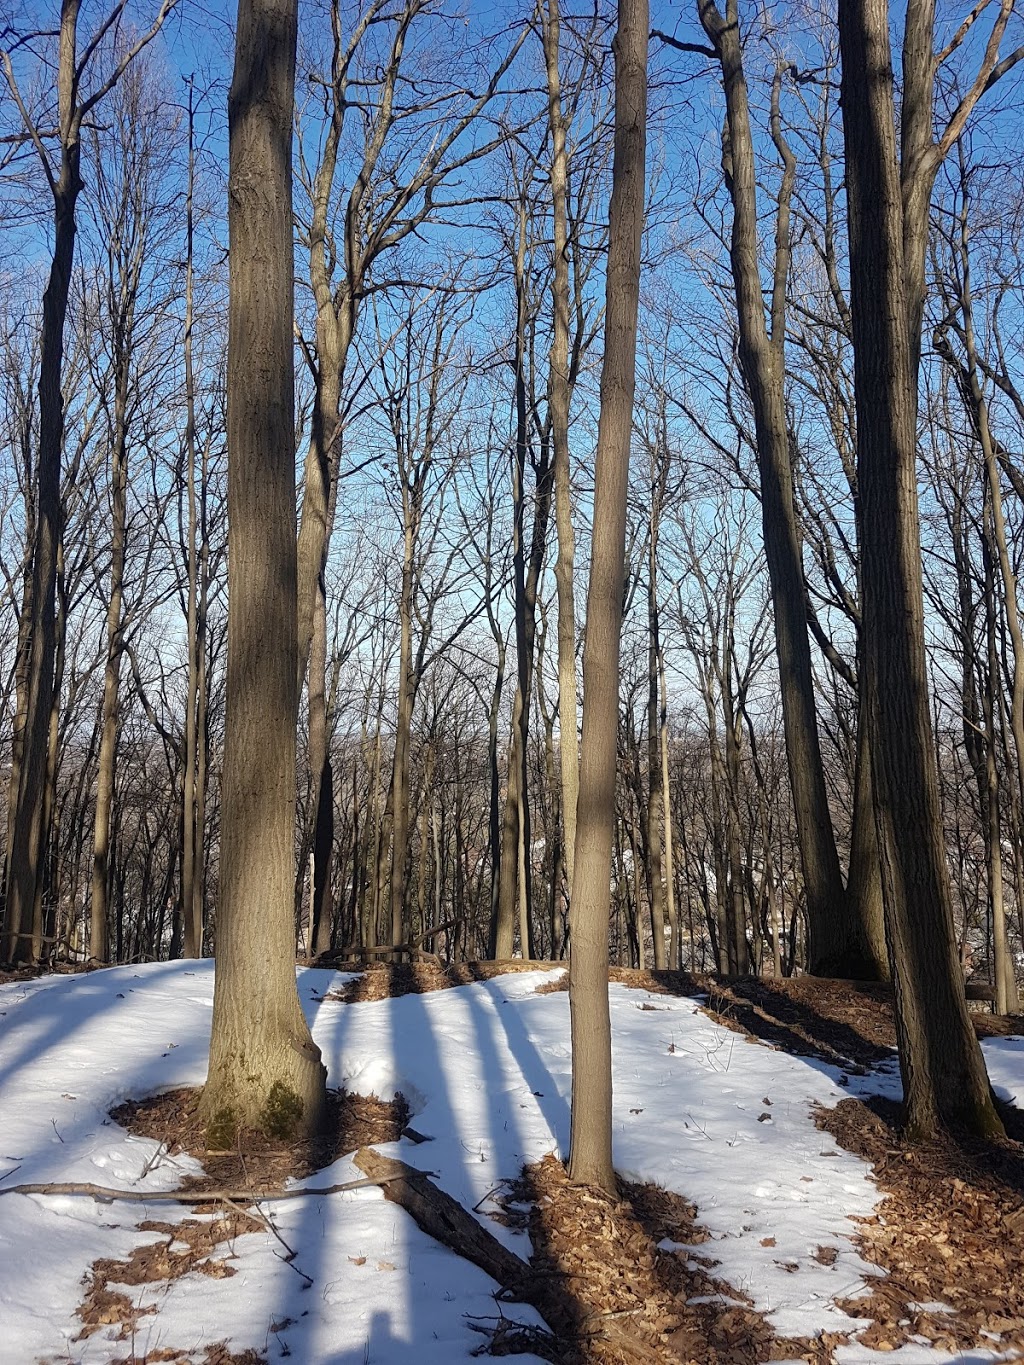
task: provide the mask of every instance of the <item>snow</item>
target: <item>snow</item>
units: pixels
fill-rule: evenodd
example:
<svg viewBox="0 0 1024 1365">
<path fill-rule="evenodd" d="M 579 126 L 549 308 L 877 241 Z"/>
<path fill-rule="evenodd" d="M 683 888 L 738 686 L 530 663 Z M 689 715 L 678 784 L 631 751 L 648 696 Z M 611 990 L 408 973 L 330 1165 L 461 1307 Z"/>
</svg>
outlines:
<svg viewBox="0 0 1024 1365">
<path fill-rule="evenodd" d="M 137 1228 L 149 1216 L 175 1222 L 192 1211 L 175 1205 L 102 1204 L 71 1195 L 7 1196 L 0 1200 L 0 1360 L 21 1365 L 52 1359 L 91 1365 L 170 1346 L 201 1360 L 205 1347 L 220 1340 L 313 1365 L 428 1365 L 465 1361 L 482 1340 L 471 1324 L 505 1315 L 537 1323 L 530 1308 L 495 1303 L 490 1279 L 431 1240 L 374 1188 L 262 1205 L 296 1259 L 287 1265 L 281 1243 L 266 1232 L 247 1234 L 233 1243 L 232 1278 L 197 1277 L 125 1289 L 137 1304 L 159 1310 L 141 1318 L 132 1340 L 117 1342 L 113 1327 L 76 1342 L 83 1276 L 96 1257 L 124 1258 L 153 1235 Z M 679 1254 L 718 1262 L 713 1274 L 753 1300 L 781 1334 L 807 1336 L 859 1327 L 834 1302 L 866 1293 L 872 1268 L 855 1251 L 856 1217 L 871 1214 L 879 1197 L 868 1166 L 815 1127 L 812 1110 L 856 1093 L 899 1093 L 898 1071 L 889 1063 L 863 1077 L 751 1042 L 709 1020 L 696 1001 L 612 986 L 615 1167 L 629 1179 L 656 1182 L 691 1199 L 712 1239 Z M 529 1256 L 527 1236 L 486 1218 L 491 1197 L 526 1164 L 554 1151 L 564 1156 L 569 1133 L 570 1043 L 566 993 L 535 994 L 552 973 L 517 973 L 447 991 L 351 1005 L 323 998 L 348 976 L 302 969 L 299 992 L 334 1085 L 387 1098 L 401 1090 L 413 1110 L 413 1126 L 433 1141 L 381 1148 L 426 1171 L 520 1256 Z M 212 962 L 127 967 L 0 986 L 0 1183 L 90 1181 L 123 1189 L 171 1190 L 194 1164 L 122 1131 L 106 1115 L 121 1100 L 204 1081 L 212 1005 Z M 1024 1096 L 1024 1039 L 992 1039 L 984 1045 L 994 1086 L 1007 1098 Z M 952 1357 L 924 1346 L 908 1346 L 885 1357 L 902 1365 L 936 1365 Z M 837 1365 L 866 1365 L 882 1357 L 854 1343 L 837 1351 Z M 346 1157 L 309 1183 L 336 1183 L 359 1176 Z M 820 1246 L 836 1249 L 830 1266 L 814 1258 Z M 979 1350 L 961 1359 L 980 1362 L 996 1358 Z"/>
</svg>

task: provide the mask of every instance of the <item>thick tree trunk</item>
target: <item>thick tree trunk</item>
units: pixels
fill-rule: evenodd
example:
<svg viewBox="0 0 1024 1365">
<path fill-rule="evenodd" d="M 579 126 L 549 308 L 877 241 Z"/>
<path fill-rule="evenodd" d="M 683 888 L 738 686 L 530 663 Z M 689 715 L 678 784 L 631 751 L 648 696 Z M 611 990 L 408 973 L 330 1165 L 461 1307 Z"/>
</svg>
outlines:
<svg viewBox="0 0 1024 1365">
<path fill-rule="evenodd" d="M 626 507 L 635 374 L 642 230 L 645 214 L 648 0 L 619 0 L 618 29 L 613 45 L 616 78 L 614 155 L 606 284 L 605 343 L 595 475 L 594 520 L 584 659 L 584 700 L 574 890 L 571 914 L 570 1001 L 573 1065 L 569 1174 L 573 1179 L 615 1193 L 611 1137 L 611 1045 L 607 979 L 609 898 L 614 818 L 618 721 L 619 651 L 623 603 Z"/>
<path fill-rule="evenodd" d="M 894 981 L 897 1028 L 908 1132 L 913 1138 L 929 1138 L 941 1124 L 987 1134 L 1001 1132 L 979 1048 L 967 1014 L 954 932 L 952 899 L 945 856 L 928 698 L 916 475 L 916 417 L 903 256 L 903 219 L 897 163 L 887 3 L 883 0 L 839 0 L 839 20 L 850 239 L 851 308 L 855 362 L 858 484 L 862 507 L 863 652 L 887 932 Z"/>
<path fill-rule="evenodd" d="M 293 906 L 297 690 L 296 535 L 295 526 L 291 149 L 297 6 L 294 0 L 240 0 L 234 76 L 229 97 L 229 219 L 230 267 L 228 379 L 229 521 L 229 610 L 225 746 L 222 792 L 221 890 L 216 943 L 217 965 L 209 1073 L 202 1101 L 210 1146 L 230 1144 L 239 1125 L 284 1135 L 317 1130 L 322 1120 L 326 1073 L 302 1013 L 295 985 Z"/>
</svg>

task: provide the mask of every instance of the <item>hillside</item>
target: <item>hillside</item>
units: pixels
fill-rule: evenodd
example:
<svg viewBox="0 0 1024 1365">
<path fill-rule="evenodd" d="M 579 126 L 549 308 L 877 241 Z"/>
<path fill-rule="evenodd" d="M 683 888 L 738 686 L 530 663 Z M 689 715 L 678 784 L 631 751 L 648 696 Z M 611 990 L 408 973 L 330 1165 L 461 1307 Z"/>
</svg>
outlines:
<svg viewBox="0 0 1024 1365">
<path fill-rule="evenodd" d="M 205 1078 L 213 981 L 213 963 L 177 962 L 13 981 L 0 987 L 0 1103 L 5 1120 L 0 1152 L 0 1280 L 6 1362 L 164 1362 L 247 1365 L 289 1357 L 306 1365 L 420 1365 L 467 1360 L 482 1347 L 554 1360 L 755 1362 L 800 1357 L 846 1365 L 887 1358 L 918 1365 L 954 1359 L 979 1362 L 1024 1349 L 1024 1158 L 1017 1109 L 1008 1109 L 1010 1140 L 996 1147 L 902 1150 L 893 1125 L 899 1089 L 885 992 L 832 982 L 734 983 L 620 972 L 610 985 L 615 1066 L 615 1159 L 622 1183 L 617 1203 L 569 1189 L 556 1161 L 567 1146 L 570 1084 L 567 998 L 560 971 L 464 972 L 462 985 L 421 969 L 299 970 L 299 992 L 336 1090 L 335 1133 L 315 1148 L 204 1153 L 189 1091 Z M 377 1185 L 276 1199 L 296 1182 L 320 1191 L 362 1179 L 350 1153 L 369 1145 L 426 1173 L 505 1248 L 533 1264 L 548 1312 L 497 1298 L 494 1280 L 426 1235 Z M 999 1036 L 987 1019 L 978 1025 L 992 1082 L 1001 1099 L 1024 1108 L 1024 1036 Z M 125 1192 L 124 1200 L 79 1193 L 82 1183 Z M 14 1194 L 23 1185 L 62 1185 L 61 1192 Z M 184 1185 L 188 1205 L 166 1198 Z"/>
</svg>

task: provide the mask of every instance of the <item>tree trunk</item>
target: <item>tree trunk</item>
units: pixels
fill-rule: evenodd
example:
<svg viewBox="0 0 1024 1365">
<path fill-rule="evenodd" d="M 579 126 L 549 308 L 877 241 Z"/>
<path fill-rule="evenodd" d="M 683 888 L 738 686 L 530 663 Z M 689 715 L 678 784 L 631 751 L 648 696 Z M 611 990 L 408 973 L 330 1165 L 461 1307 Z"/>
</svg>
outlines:
<svg viewBox="0 0 1024 1365">
<path fill-rule="evenodd" d="M 548 16 L 543 31 L 547 79 L 549 128 L 552 140 L 551 181 L 554 266 L 552 286 L 552 335 L 549 376 L 549 395 L 558 553 L 554 570 L 558 605 L 558 647 L 559 749 L 566 880 L 570 900 L 572 895 L 579 782 L 574 575 L 575 539 L 573 526 L 569 450 L 569 415 L 571 391 L 569 371 L 569 245 L 567 215 L 568 167 L 565 118 L 562 107 L 559 68 L 559 0 L 548 0 Z"/>
<path fill-rule="evenodd" d="M 648 761 L 647 834 L 654 968 L 663 971 L 667 965 L 665 938 L 666 915 L 662 849 L 662 820 L 665 803 L 662 780 L 661 737 L 659 718 L 659 678 L 660 628 L 658 598 L 658 559 L 659 527 L 664 481 L 663 470 L 652 475 L 647 577 L 648 641 L 647 755 Z"/>
<path fill-rule="evenodd" d="M 64 423 L 62 391 L 64 329 L 73 263 L 75 234 L 75 207 L 81 184 L 79 173 L 79 144 L 77 140 L 63 151 L 60 180 L 54 188 L 54 249 L 43 305 L 39 389 L 39 444 L 31 590 L 32 620 L 26 694 L 23 754 L 16 800 L 6 900 L 7 925 L 11 935 L 30 935 L 43 859 L 45 782 L 56 647 L 55 608 L 58 548 L 61 535 L 60 478 Z M 10 957 L 16 961 L 34 961 L 32 936 L 15 939 Z M 65 37 L 62 24 L 61 100 L 64 104 L 64 82 L 73 80 L 64 63 Z M 73 28 L 69 61 L 74 62 Z M 65 0 L 64 9 L 78 8 Z"/>
<path fill-rule="evenodd" d="M 409 831 L 409 776 L 412 715 L 415 702 L 415 685 L 412 660 L 412 633 L 414 550 L 417 527 L 410 521 L 407 511 L 404 538 L 404 550 L 400 604 L 400 629 L 399 688 L 391 790 L 392 838 L 390 890 L 390 936 L 393 943 L 405 943 L 405 881 Z"/>
<path fill-rule="evenodd" d="M 992 972 L 996 1013 L 1004 1017 L 1013 1007 L 1014 1013 L 1018 1007 L 1012 956 L 1007 943 L 999 802 L 999 778 L 996 759 L 996 734 L 995 711 L 1000 676 L 996 629 L 993 508 L 989 497 L 983 522 L 986 634 L 986 657 L 982 707 L 984 722 L 984 763 L 980 781 L 981 813 L 985 839 L 992 935 Z"/>
<path fill-rule="evenodd" d="M 197 698 L 199 687 L 200 661 L 205 646 L 199 627 L 199 573 L 196 447 L 195 383 L 193 366 L 192 337 L 194 318 L 194 272 L 193 268 L 194 212 L 193 204 L 195 163 L 192 92 L 190 83 L 188 118 L 189 153 L 186 210 L 186 266 L 184 352 L 186 401 L 186 424 L 185 441 L 188 530 L 187 535 L 187 595 L 186 614 L 188 662 L 185 722 L 185 752 L 184 756 L 181 891 L 181 920 L 184 936 L 184 956 L 194 958 L 202 957 L 203 939 L 201 884 L 202 836 L 197 813 L 197 773 L 200 739 Z"/>
<path fill-rule="evenodd" d="M 313 858 L 312 899 L 308 945 L 314 955 L 329 948 L 333 918 L 330 883 L 330 868 L 334 837 L 334 808 L 333 775 L 329 754 L 330 732 L 326 691 L 327 681 L 327 626 L 325 594 L 322 580 L 317 580 L 313 635 L 309 661 L 308 694 L 308 762 L 310 786 L 310 819 L 312 823 L 311 841 Z"/>
<path fill-rule="evenodd" d="M 680 955 L 681 946 L 677 903 L 676 905 L 671 793 L 669 779 L 669 754 L 667 682 L 664 650 L 660 649 L 658 658 L 660 687 L 660 715 L 659 722 L 661 785 L 664 808 L 664 827 L 665 875 L 667 912 L 670 929 L 670 944 L 668 958 L 669 969 L 676 970 L 681 966 Z"/>
<path fill-rule="evenodd" d="M 607 979 L 609 896 L 614 818 L 618 720 L 619 649 L 623 604 L 626 506 L 635 375 L 642 232 L 645 208 L 648 0 L 619 0 L 618 29 L 613 45 L 615 61 L 615 129 L 606 285 L 605 341 L 595 473 L 594 519 L 584 658 L 584 699 L 574 892 L 571 913 L 570 1002 L 573 1066 L 569 1173 L 572 1179 L 615 1193 L 611 1135 L 611 1045 Z"/>
<path fill-rule="evenodd" d="M 847 895 L 852 914 L 855 909 L 863 934 L 864 955 L 859 966 L 851 957 L 848 965 L 854 979 L 887 981 L 891 976 L 886 942 L 877 828 L 875 822 L 869 727 L 865 688 L 862 683 L 858 690 L 857 746 L 854 777 L 850 856 L 848 872 Z"/>
<path fill-rule="evenodd" d="M 221 900 L 217 927 L 217 965 L 209 1072 L 203 1099 L 209 1146 L 231 1145 L 237 1129 L 245 1125 L 282 1136 L 316 1131 L 322 1122 L 326 1071 L 302 1013 L 295 984 L 293 906 L 297 657 L 291 150 L 297 7 L 295 0 L 240 0 L 234 74 L 229 97 L 229 217 L 230 271 L 228 377 L 229 525 L 229 612 L 224 765 L 222 784 Z"/>
<path fill-rule="evenodd" d="M 526 899 L 525 919 L 530 918 L 530 886 L 523 884 L 521 853 L 531 834 L 527 773 L 530 699 L 535 629 L 536 581 L 529 582 L 525 541 L 525 474 L 529 451 L 529 418 L 527 394 L 527 297 L 526 293 L 527 213 L 525 201 L 519 203 L 514 272 L 516 291 L 516 327 L 514 347 L 514 384 L 515 438 L 512 464 L 513 486 L 513 575 L 517 671 L 518 679 L 513 709 L 507 793 L 503 818 L 497 917 L 490 931 L 496 957 L 503 958 L 505 946 L 511 955 L 515 918 L 525 918 L 519 903 Z M 537 546 L 538 502 L 530 560 L 532 571 Z M 546 540 L 547 514 L 545 510 L 542 535 Z"/>
<path fill-rule="evenodd" d="M 800 851 L 809 925 L 808 970 L 817 975 L 846 975 L 856 957 L 856 925 L 850 923 L 827 797 L 818 730 L 807 622 L 801 539 L 796 515 L 784 389 L 785 292 L 789 266 L 789 199 L 796 167 L 789 152 L 779 198 L 771 335 L 767 328 L 759 262 L 756 172 L 737 1 L 728 0 L 725 17 L 712 0 L 698 0 L 698 14 L 721 63 L 727 110 L 722 164 L 734 210 L 730 254 L 737 301 L 741 367 L 754 412 L 765 552 L 770 579 L 788 765 Z"/>
<path fill-rule="evenodd" d="M 967 365 L 967 391 L 973 422 L 982 449 L 987 487 L 990 523 L 987 543 L 994 542 L 1000 573 L 1004 615 L 1011 643 L 1012 665 L 1010 717 L 1017 789 L 1024 796 L 1024 641 L 1018 608 L 1016 576 L 1008 545 L 997 456 L 989 419 L 989 412 L 979 372 L 971 285 L 966 184 L 961 224 L 961 305 Z M 1018 1010 L 1019 1004 L 1012 956 L 1007 950 L 1004 926 L 996 934 L 996 924 L 1004 925 L 998 826 L 998 791 L 991 790 L 998 781 L 995 766 L 995 724 L 991 715 L 988 720 L 988 805 L 994 804 L 989 821 L 991 891 L 997 960 L 996 980 L 1001 1013 Z M 994 869 L 999 868 L 998 914 Z M 991 675 L 991 688 L 996 688 L 998 674 Z"/>
<path fill-rule="evenodd" d="M 1000 1133 L 980 1051 L 968 1016 L 954 934 L 953 906 L 944 846 L 928 699 L 916 473 L 916 412 L 903 263 L 903 220 L 897 164 L 888 14 L 886 0 L 839 0 L 839 23 L 849 212 L 851 307 L 855 368 L 858 485 L 862 506 L 863 652 L 887 932 L 895 992 L 897 1030 L 909 1136 L 927 1139 L 942 1125 L 985 1134 Z"/>
<path fill-rule="evenodd" d="M 18 627 L 15 673 L 15 710 L 13 718 L 10 770 L 8 781 L 8 813 L 4 863 L 5 933 L 0 959 L 10 962 L 14 960 L 20 927 L 10 919 L 11 908 L 7 902 L 13 855 L 13 845 L 24 752 L 28 706 L 28 684 L 32 647 L 32 568 L 35 537 L 34 524 L 34 494 L 30 486 L 31 472 L 26 466 L 26 496 L 25 563 L 24 567 L 21 608 Z"/>
<path fill-rule="evenodd" d="M 112 516 L 110 587 L 106 622 L 106 659 L 104 673 L 101 738 L 97 779 L 91 897 L 90 958 L 101 964 L 108 960 L 108 901 L 111 810 L 114 796 L 121 658 L 123 650 L 122 616 L 127 530 L 127 413 L 129 376 L 128 367 L 129 336 L 117 334 L 114 343 L 117 353 L 115 372 L 114 426 L 111 456 L 111 494 Z"/>
</svg>

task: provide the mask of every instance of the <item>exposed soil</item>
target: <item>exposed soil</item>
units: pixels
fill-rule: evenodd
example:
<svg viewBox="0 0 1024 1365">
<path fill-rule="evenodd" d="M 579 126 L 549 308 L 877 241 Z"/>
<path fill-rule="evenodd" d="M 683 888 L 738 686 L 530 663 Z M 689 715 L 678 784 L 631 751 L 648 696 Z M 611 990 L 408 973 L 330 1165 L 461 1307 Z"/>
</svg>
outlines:
<svg viewBox="0 0 1024 1365">
<path fill-rule="evenodd" d="M 100 964 L 93 962 L 77 963 L 63 962 L 43 963 L 35 965 L 14 965 L 6 962 L 0 969 L 0 985 L 25 982 L 46 975 L 74 975 L 83 974 L 102 969 Z"/>
<path fill-rule="evenodd" d="M 111 1360 L 110 1365 L 193 1365 L 195 1359 L 194 1355 L 186 1355 L 172 1348 L 159 1348 L 141 1355 L 133 1353 L 127 1356 L 117 1356 Z M 253 1350 L 248 1350 L 238 1353 L 231 1352 L 226 1343 L 222 1342 L 207 1347 L 204 1352 L 201 1365 L 266 1365 L 266 1357 Z"/>
<path fill-rule="evenodd" d="M 898 1107 L 877 1100 L 871 1107 L 851 1098 L 818 1115 L 818 1126 L 834 1136 L 840 1145 L 869 1161 L 885 1198 L 875 1215 L 861 1221 L 860 1252 L 887 1272 L 870 1299 L 838 1304 L 849 1312 L 875 1319 L 858 1338 L 864 1345 L 883 1350 L 897 1349 L 916 1335 L 949 1352 L 980 1347 L 1001 1351 L 1024 1351 L 1024 1147 L 1018 1141 L 974 1142 L 945 1140 L 905 1147 L 898 1136 Z M 930 1311 L 925 1305 L 948 1304 L 949 1312 Z"/>
<path fill-rule="evenodd" d="M 293 1143 L 249 1132 L 240 1134 L 234 1151 L 213 1153 L 206 1148 L 204 1124 L 199 1114 L 200 1089 L 178 1089 L 124 1104 L 111 1111 L 110 1117 L 129 1132 L 161 1142 L 170 1156 L 184 1152 L 202 1161 L 205 1173 L 202 1177 L 188 1176 L 180 1187 L 190 1192 L 236 1188 L 267 1193 L 281 1190 L 289 1178 L 301 1179 L 311 1175 L 361 1146 L 397 1141 L 409 1122 L 408 1106 L 400 1095 L 390 1102 L 340 1091 L 328 1091 L 326 1132 L 311 1140 Z"/>
<path fill-rule="evenodd" d="M 177 1224 L 148 1220 L 139 1225 L 139 1231 L 164 1234 L 162 1240 L 150 1242 L 136 1248 L 127 1260 L 100 1259 L 94 1262 L 86 1279 L 86 1296 L 76 1312 L 84 1324 L 76 1339 L 81 1340 L 108 1326 L 119 1325 L 118 1340 L 127 1340 L 135 1334 L 142 1318 L 158 1312 L 157 1303 L 136 1305 L 130 1296 L 110 1288 L 112 1284 L 134 1286 L 165 1283 L 194 1271 L 215 1278 L 226 1278 L 236 1274 L 229 1260 L 215 1254 L 220 1246 L 231 1244 L 239 1234 L 259 1231 L 264 1223 L 242 1211 L 232 1209 L 223 1216 L 212 1219 L 188 1218 Z"/>
<path fill-rule="evenodd" d="M 813 1341 L 778 1338 L 743 1293 L 713 1277 L 716 1262 L 689 1249 L 708 1240 L 708 1233 L 697 1223 L 695 1208 L 679 1196 L 654 1186 L 619 1182 L 618 1199 L 570 1184 L 563 1165 L 551 1156 L 528 1168 L 502 1199 L 505 1221 L 528 1228 L 533 1246 L 532 1269 L 560 1284 L 559 1310 L 551 1324 L 556 1339 L 540 1339 L 507 1327 L 496 1330 L 494 1348 L 501 1354 L 513 1340 L 560 1365 L 631 1365 L 635 1362 L 697 1362 L 701 1365 L 754 1365 L 767 1360 L 796 1359 L 825 1363 L 838 1337 Z M 664 1238 L 688 1246 L 684 1254 L 658 1248 Z"/>
<path fill-rule="evenodd" d="M 110 1112 L 112 1119 L 132 1133 L 159 1141 L 168 1155 L 184 1153 L 203 1161 L 204 1175 L 185 1177 L 180 1188 L 193 1193 L 212 1192 L 207 1215 L 187 1218 L 177 1223 L 149 1220 L 138 1225 L 141 1231 L 163 1234 L 160 1239 L 137 1247 L 127 1260 L 98 1259 L 85 1276 L 85 1297 L 76 1312 L 83 1324 L 77 1340 L 116 1324 L 118 1341 L 134 1341 L 136 1334 L 145 1330 L 144 1318 L 159 1312 L 157 1290 L 148 1305 L 143 1297 L 132 1297 L 110 1286 L 164 1285 L 191 1272 L 222 1279 L 236 1274 L 231 1262 L 234 1241 L 239 1235 L 263 1231 L 275 1236 L 268 1219 L 257 1210 L 247 1210 L 213 1192 L 234 1189 L 255 1190 L 269 1194 L 282 1189 L 289 1178 L 304 1179 L 362 1145 L 397 1141 L 408 1123 L 408 1107 L 400 1094 L 392 1103 L 339 1091 L 328 1092 L 327 1130 L 314 1140 L 293 1143 L 274 1141 L 250 1132 L 241 1133 L 233 1153 L 207 1151 L 197 1089 L 181 1089 L 123 1104 Z M 188 1365 L 195 1358 L 175 1348 L 160 1348 L 142 1355 L 117 1356 L 110 1365 L 156 1365 L 157 1361 Z M 223 1343 L 207 1348 L 203 1365 L 264 1365 L 265 1356 L 251 1350 L 233 1355 Z"/>
<path fill-rule="evenodd" d="M 413 963 L 377 963 L 364 967 L 337 965 L 338 970 L 357 970 L 361 975 L 330 992 L 323 998 L 350 1003 L 358 1003 L 452 988 L 514 972 L 530 971 L 567 966 L 566 962 L 547 962 L 512 959 L 507 961 L 465 962 L 446 968 L 442 964 L 425 961 Z"/>
<path fill-rule="evenodd" d="M 1002 1143 L 942 1143 L 903 1147 L 897 1107 L 849 1100 L 819 1116 L 819 1123 L 842 1145 L 870 1162 L 885 1199 L 876 1215 L 862 1223 L 861 1254 L 888 1272 L 871 1297 L 839 1304 L 854 1316 L 874 1319 L 858 1340 L 878 1350 L 896 1349 L 916 1336 L 948 1351 L 978 1348 L 1024 1351 L 1024 1115 L 1014 1109 L 1003 1113 L 1010 1137 Z M 528 1218 L 538 1264 L 566 1276 L 565 1361 L 629 1360 L 572 1338 L 572 1328 L 591 1313 L 622 1313 L 654 1359 L 748 1362 L 797 1356 L 825 1361 L 842 1338 L 826 1336 L 812 1343 L 778 1339 L 752 1309 L 685 1303 L 707 1294 L 742 1300 L 736 1289 L 713 1281 L 712 1270 L 688 1252 L 689 1265 L 655 1247 L 664 1235 L 694 1246 L 702 1237 L 685 1202 L 656 1190 L 622 1187 L 618 1206 L 580 1201 L 553 1160 L 527 1171 L 517 1197 L 530 1203 Z M 891 1057 L 896 1040 L 890 986 L 804 977 L 780 981 L 752 978 L 727 981 L 710 976 L 611 968 L 610 980 L 656 993 L 706 997 L 703 1009 L 726 1027 L 794 1054 L 815 1056 L 852 1074 Z M 394 972 L 395 993 L 443 987 L 496 975 L 490 964 L 469 964 L 452 974 L 424 968 L 377 967 L 369 989 L 350 982 L 347 999 L 382 998 Z M 1024 1033 L 1024 1016 L 1000 1018 L 980 1009 L 971 1016 L 978 1037 Z M 541 994 L 567 989 L 565 976 L 538 987 Z M 663 1210 L 659 1218 L 651 1215 L 651 1200 Z M 817 1253 L 824 1260 L 835 1250 L 824 1246 Z M 686 1232 L 664 1231 L 669 1220 Z M 514 1191 L 509 1214 L 516 1215 Z"/>
</svg>

